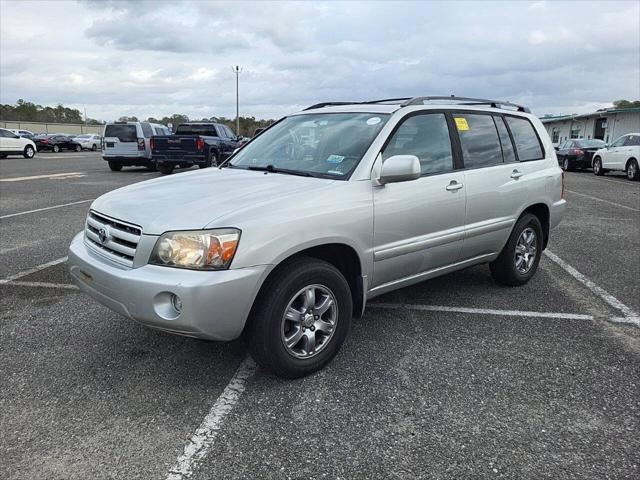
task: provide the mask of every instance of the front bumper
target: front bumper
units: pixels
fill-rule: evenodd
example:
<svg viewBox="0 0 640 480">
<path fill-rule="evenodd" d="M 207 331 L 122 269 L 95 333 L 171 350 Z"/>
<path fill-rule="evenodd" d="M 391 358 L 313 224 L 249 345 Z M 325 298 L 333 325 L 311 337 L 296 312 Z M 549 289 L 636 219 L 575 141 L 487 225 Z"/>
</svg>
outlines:
<svg viewBox="0 0 640 480">
<path fill-rule="evenodd" d="M 182 335 L 215 340 L 231 340 L 238 337 L 242 331 L 254 300 L 267 272 L 267 266 L 263 266 L 221 271 L 197 271 L 151 265 L 131 269 L 118 266 L 96 253 L 85 245 L 84 235 L 81 231 L 73 240 L 69 248 L 68 263 L 73 282 L 83 291 L 112 310 L 147 326 Z M 171 294 L 177 295 L 182 303 L 182 309 L 179 313 L 172 307 Z"/>
</svg>

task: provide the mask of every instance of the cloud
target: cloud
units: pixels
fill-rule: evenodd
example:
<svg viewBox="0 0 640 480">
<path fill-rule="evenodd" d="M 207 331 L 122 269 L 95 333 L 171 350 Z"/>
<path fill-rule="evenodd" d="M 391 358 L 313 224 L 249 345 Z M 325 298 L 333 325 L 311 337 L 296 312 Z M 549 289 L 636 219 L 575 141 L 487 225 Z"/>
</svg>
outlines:
<svg viewBox="0 0 640 480">
<path fill-rule="evenodd" d="M 414 95 L 447 94 L 501 98 L 527 103 L 538 114 L 583 111 L 619 98 L 640 98 L 638 80 L 640 73 L 640 4 L 625 2 L 584 3 L 578 10 L 572 2 L 457 2 L 454 8 L 444 2 L 183 2 L 83 1 L 57 3 L 53 10 L 48 3 L 4 2 L 0 19 L 0 101 L 11 104 L 21 97 L 42 104 L 86 105 L 90 116 L 110 120 L 124 115 L 151 116 L 184 113 L 196 118 L 235 115 L 235 78 L 230 65 L 244 66 L 240 79 L 241 114 L 275 118 L 322 100 L 353 100 Z"/>
</svg>

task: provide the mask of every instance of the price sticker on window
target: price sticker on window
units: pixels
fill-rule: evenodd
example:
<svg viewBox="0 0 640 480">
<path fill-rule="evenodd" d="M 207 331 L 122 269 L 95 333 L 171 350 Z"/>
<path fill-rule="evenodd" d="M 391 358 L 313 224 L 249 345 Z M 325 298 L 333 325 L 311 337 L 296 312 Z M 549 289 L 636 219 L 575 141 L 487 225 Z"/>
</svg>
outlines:
<svg viewBox="0 0 640 480">
<path fill-rule="evenodd" d="M 467 131 L 469 130 L 469 126 L 467 122 L 466 118 L 460 117 L 455 117 L 454 119 L 458 130 L 461 131 Z"/>
</svg>

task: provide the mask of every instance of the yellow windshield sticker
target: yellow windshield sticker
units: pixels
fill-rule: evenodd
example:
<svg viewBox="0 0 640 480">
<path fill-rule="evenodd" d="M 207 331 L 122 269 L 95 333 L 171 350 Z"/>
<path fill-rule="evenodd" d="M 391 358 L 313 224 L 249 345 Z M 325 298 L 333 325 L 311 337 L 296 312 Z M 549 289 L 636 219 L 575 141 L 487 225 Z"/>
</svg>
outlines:
<svg viewBox="0 0 640 480">
<path fill-rule="evenodd" d="M 469 130 L 469 126 L 466 119 L 462 117 L 455 117 L 454 119 L 458 130 L 461 131 L 467 131 Z"/>
</svg>

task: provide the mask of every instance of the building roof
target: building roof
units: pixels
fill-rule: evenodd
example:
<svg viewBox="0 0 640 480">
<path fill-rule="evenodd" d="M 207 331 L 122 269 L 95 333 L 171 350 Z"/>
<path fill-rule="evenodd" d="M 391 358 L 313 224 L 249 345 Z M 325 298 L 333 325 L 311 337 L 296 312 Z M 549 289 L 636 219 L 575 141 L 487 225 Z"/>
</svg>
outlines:
<svg viewBox="0 0 640 480">
<path fill-rule="evenodd" d="M 625 109 L 612 108 L 604 110 L 583 114 L 560 115 L 556 116 L 549 116 L 540 118 L 542 123 L 548 123 L 581 118 L 595 117 L 599 117 L 604 116 L 611 114 L 626 113 L 631 113 L 640 112 L 640 107 L 633 107 L 631 108 L 623 108 Z"/>
</svg>

